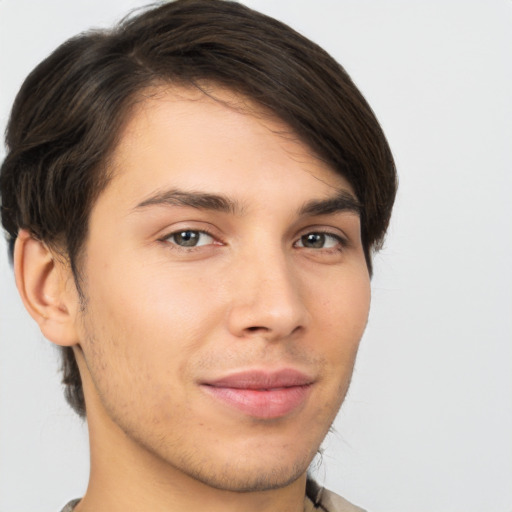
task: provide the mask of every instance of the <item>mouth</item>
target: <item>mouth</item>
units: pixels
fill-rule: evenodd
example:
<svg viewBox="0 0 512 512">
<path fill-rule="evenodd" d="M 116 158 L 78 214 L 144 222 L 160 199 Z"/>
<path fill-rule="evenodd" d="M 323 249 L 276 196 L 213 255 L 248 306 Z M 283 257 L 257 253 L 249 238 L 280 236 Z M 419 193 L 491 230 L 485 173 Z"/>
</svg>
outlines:
<svg viewBox="0 0 512 512">
<path fill-rule="evenodd" d="M 202 388 L 211 396 L 225 405 L 251 417 L 263 419 L 273 419 L 283 417 L 299 409 L 305 402 L 314 383 L 313 379 L 303 373 L 293 369 L 285 369 L 273 372 L 261 371 L 245 371 L 232 374 L 214 380 L 201 383 Z"/>
</svg>

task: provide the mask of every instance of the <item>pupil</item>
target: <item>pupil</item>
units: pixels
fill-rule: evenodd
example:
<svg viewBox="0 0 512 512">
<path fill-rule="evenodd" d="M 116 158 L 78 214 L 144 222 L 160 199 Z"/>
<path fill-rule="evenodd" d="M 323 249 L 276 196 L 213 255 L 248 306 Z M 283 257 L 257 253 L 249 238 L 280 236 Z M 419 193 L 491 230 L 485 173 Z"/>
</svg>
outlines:
<svg viewBox="0 0 512 512">
<path fill-rule="evenodd" d="M 322 248 L 325 244 L 325 235 L 321 233 L 311 233 L 302 237 L 302 242 L 304 246 L 314 248 Z"/>
<path fill-rule="evenodd" d="M 178 244 L 184 246 L 195 246 L 197 243 L 198 239 L 198 235 L 196 232 L 192 231 L 184 231 L 175 235 L 175 239 Z"/>
</svg>

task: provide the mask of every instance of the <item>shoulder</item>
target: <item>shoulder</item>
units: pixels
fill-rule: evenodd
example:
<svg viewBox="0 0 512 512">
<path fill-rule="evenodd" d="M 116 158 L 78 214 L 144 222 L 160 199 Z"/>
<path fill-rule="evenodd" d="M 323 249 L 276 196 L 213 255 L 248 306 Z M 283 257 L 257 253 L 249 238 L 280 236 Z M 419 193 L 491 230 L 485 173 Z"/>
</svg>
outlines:
<svg viewBox="0 0 512 512">
<path fill-rule="evenodd" d="M 322 487 L 312 480 L 308 480 L 306 491 L 307 496 L 311 502 L 311 511 L 336 512 L 365 512 L 363 509 L 351 503 L 337 494 Z"/>
</svg>

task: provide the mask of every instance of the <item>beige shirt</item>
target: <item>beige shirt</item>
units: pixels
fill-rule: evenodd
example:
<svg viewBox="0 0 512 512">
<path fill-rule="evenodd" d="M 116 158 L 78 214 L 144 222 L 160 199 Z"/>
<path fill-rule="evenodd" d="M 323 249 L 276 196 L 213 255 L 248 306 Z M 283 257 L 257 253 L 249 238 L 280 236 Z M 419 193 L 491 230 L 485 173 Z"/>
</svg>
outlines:
<svg viewBox="0 0 512 512">
<path fill-rule="evenodd" d="M 313 512 L 317 511 L 330 512 L 366 512 L 361 508 L 352 504 L 340 496 L 320 486 L 313 480 L 308 480 L 306 490 L 306 495 L 305 499 L 304 512 Z"/>
</svg>

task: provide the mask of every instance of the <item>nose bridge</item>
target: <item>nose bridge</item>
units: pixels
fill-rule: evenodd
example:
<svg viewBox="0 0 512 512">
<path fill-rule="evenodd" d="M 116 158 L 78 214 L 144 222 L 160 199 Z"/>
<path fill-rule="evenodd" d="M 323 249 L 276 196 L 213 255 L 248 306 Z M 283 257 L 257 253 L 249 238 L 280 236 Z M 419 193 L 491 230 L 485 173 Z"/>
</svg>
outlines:
<svg viewBox="0 0 512 512">
<path fill-rule="evenodd" d="M 238 336 L 257 335 L 263 336 L 268 339 L 276 339 L 288 336 L 300 328 L 304 328 L 307 320 L 307 312 L 300 284 L 300 280 L 290 255 L 277 243 L 267 244 L 263 247 L 259 246 L 258 251 L 253 247 L 246 250 L 233 268 L 232 297 L 232 302 L 229 315 L 229 329 Z"/>
</svg>

